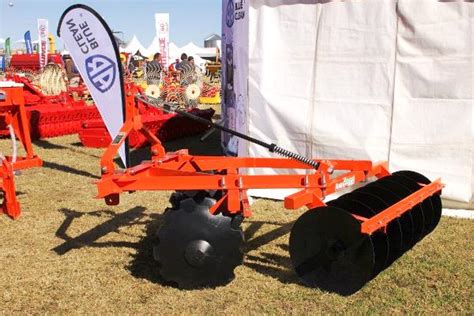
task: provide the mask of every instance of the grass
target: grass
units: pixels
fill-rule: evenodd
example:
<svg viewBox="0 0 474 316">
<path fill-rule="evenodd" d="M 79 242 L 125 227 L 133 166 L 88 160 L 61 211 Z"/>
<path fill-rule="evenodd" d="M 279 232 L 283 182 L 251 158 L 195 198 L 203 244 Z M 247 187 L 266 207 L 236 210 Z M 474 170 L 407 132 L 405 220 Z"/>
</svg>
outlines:
<svg viewBox="0 0 474 316">
<path fill-rule="evenodd" d="M 0 313 L 54 314 L 58 313 L 127 314 L 244 314 L 387 313 L 473 313 L 474 248 L 472 236 L 474 221 L 443 218 L 435 231 L 357 293 L 349 297 L 343 297 L 303 286 L 292 270 L 288 253 L 288 238 L 292 223 L 303 211 L 286 211 L 280 202 L 257 199 L 252 208 L 255 215 L 243 224 L 246 237 L 244 264 L 236 269 L 236 279 L 225 287 L 186 291 L 164 285 L 151 258 L 152 236 L 161 223 L 161 215 L 168 203 L 169 192 L 139 192 L 121 195 L 121 204 L 114 207 L 106 206 L 103 201 L 94 199 L 95 188 L 92 182 L 99 177 L 99 160 L 103 149 L 81 148 L 75 135 L 34 142 L 34 148 L 44 161 L 44 168 L 26 170 L 16 177 L 18 195 L 23 213 L 19 220 L 14 221 L 0 215 Z M 218 134 L 214 133 L 205 147 L 193 137 L 167 144 L 169 150 L 188 146 L 192 153 L 219 153 Z M 10 153 L 8 140 L 1 140 L 0 148 L 3 153 Z M 134 155 L 143 155 L 144 151 L 140 150 Z"/>
</svg>

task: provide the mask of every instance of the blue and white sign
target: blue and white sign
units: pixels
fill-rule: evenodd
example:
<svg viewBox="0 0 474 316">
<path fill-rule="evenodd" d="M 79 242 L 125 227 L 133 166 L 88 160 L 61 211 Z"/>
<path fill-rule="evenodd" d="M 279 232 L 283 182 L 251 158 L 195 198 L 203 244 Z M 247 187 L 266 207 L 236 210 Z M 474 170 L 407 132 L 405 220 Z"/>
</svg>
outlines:
<svg viewBox="0 0 474 316">
<path fill-rule="evenodd" d="M 236 130 L 243 133 L 248 133 L 246 116 L 248 103 L 248 87 L 249 61 L 248 57 L 249 33 L 249 20 L 248 16 L 249 8 L 249 1 L 245 0 L 222 0 L 222 61 L 221 83 L 223 91 L 222 106 L 222 114 L 226 127 Z M 247 147 L 247 143 L 227 133 L 222 133 L 222 146 L 226 154 L 231 155 L 248 156 Z"/>
<path fill-rule="evenodd" d="M 2 56 L 0 56 L 0 69 L 3 71 L 5 71 L 5 58 L 2 54 Z"/>
<path fill-rule="evenodd" d="M 63 40 L 78 70 L 90 92 L 112 139 L 116 137 L 124 121 L 124 112 L 125 102 L 122 71 L 120 65 L 119 51 L 110 29 L 100 15 L 92 9 L 84 5 L 73 5 L 64 12 L 60 20 L 58 28 L 58 36 Z M 122 146 L 119 152 L 121 158 L 125 165 L 129 167 L 127 146 Z"/>
<path fill-rule="evenodd" d="M 94 55 L 87 58 L 85 62 L 86 69 L 88 77 L 96 89 L 103 93 L 107 92 L 113 85 L 115 81 L 116 68 L 116 64 L 111 60 L 105 56 L 101 55 Z"/>
</svg>

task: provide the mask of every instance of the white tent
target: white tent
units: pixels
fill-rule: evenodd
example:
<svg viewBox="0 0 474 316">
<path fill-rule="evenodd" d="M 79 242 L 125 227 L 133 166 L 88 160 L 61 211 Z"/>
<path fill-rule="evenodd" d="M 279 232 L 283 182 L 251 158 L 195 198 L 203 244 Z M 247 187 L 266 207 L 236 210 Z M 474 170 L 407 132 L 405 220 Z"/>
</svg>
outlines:
<svg viewBox="0 0 474 316">
<path fill-rule="evenodd" d="M 147 50 L 150 55 L 150 56 L 147 57 L 150 57 L 156 53 L 156 52 L 160 52 L 160 46 L 158 37 L 155 36 L 152 41 L 152 43 L 148 46 Z"/>
<path fill-rule="evenodd" d="M 207 61 L 200 57 L 199 52 L 202 49 L 193 43 L 191 42 L 186 45 L 180 48 L 178 47 L 173 43 L 170 44 L 170 57 L 170 61 L 174 61 L 176 59 L 180 59 L 181 53 L 185 53 L 189 56 L 193 56 L 196 67 L 197 65 L 203 72 Z M 172 44 L 174 48 L 171 48 Z"/>
<path fill-rule="evenodd" d="M 255 137 L 309 157 L 344 159 L 388 160 L 392 171 L 407 169 L 418 171 L 431 179 L 441 177 L 446 186 L 442 193 L 445 198 L 466 202 L 472 199 L 474 188 L 474 71 L 472 37 L 474 5 L 463 1 L 399 0 L 330 1 L 275 0 L 255 0 L 247 3 L 238 16 L 246 18 L 231 21 L 223 19 L 223 58 L 232 71 L 223 70 L 225 95 L 222 115 L 231 127 Z M 271 154 L 257 145 L 227 140 L 224 146 L 238 148 L 238 154 L 263 157 Z M 280 198 L 290 193 L 272 190 L 251 192 L 261 196 Z M 226 2 L 223 7 L 225 18 Z"/>
<path fill-rule="evenodd" d="M 132 39 L 129 43 L 125 48 L 124 51 L 132 54 L 136 54 L 138 50 L 144 56 L 148 56 L 149 54 L 148 50 L 142 45 L 136 36 L 135 34 Z"/>
<path fill-rule="evenodd" d="M 174 62 L 176 60 L 174 59 L 179 59 L 181 53 L 181 49 L 175 44 L 176 43 L 170 42 L 169 47 L 169 54 L 170 62 Z"/>
<path fill-rule="evenodd" d="M 216 57 L 217 49 L 212 47 L 208 48 L 198 46 L 192 42 L 191 42 L 180 48 L 184 51 L 194 56 L 198 56 L 202 58 Z"/>
</svg>

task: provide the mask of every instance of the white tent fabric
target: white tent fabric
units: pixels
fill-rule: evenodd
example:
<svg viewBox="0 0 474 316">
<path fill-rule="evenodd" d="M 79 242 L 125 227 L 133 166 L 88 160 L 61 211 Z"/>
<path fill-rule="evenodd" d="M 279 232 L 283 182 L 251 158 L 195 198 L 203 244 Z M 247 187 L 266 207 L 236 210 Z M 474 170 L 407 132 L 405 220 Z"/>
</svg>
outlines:
<svg viewBox="0 0 474 316">
<path fill-rule="evenodd" d="M 248 122 L 250 135 L 278 144 L 284 148 L 311 157 L 347 159 L 370 159 L 376 161 L 388 159 L 390 132 L 391 106 L 393 95 L 394 61 L 395 55 L 393 47 L 395 41 L 396 19 L 393 1 L 367 1 L 356 3 L 299 4 L 279 5 L 289 1 L 278 1 L 269 7 L 269 1 L 258 0 L 250 3 L 250 37 L 249 94 L 250 104 Z M 295 191 L 289 190 L 263 190 L 255 194 L 278 199 Z M 249 144 L 248 153 L 252 156 L 268 156 L 268 151 L 256 145 Z M 284 173 L 288 170 L 276 170 L 271 173 Z"/>
<path fill-rule="evenodd" d="M 194 56 L 198 56 L 203 58 L 206 57 L 215 57 L 217 52 L 215 48 L 207 48 L 198 46 L 192 42 L 190 42 L 181 48 L 182 51 L 188 52 Z"/>
<path fill-rule="evenodd" d="M 250 2 L 247 14 L 249 27 L 247 43 L 233 43 L 233 60 L 245 59 L 238 54 L 245 51 L 238 47 L 248 45 L 248 102 L 243 110 L 246 116 L 244 129 L 252 136 L 281 146 L 309 157 L 347 159 L 389 160 L 392 171 L 403 169 L 417 170 L 431 178 L 442 177 L 446 185 L 442 196 L 460 201 L 469 201 L 473 195 L 474 133 L 474 103 L 473 52 L 474 4 L 465 2 L 442 2 L 427 0 L 312 1 L 292 0 L 255 0 Z M 239 148 L 239 155 L 270 156 L 268 152 L 256 145 L 246 143 L 246 148 Z M 280 199 L 293 191 L 259 190 L 250 194 Z M 272 174 L 281 171 L 265 171 Z"/>
<path fill-rule="evenodd" d="M 148 56 L 149 54 L 148 50 L 142 45 L 136 36 L 135 34 L 132 39 L 129 43 L 125 48 L 125 52 L 131 53 L 132 54 L 136 54 L 138 50 L 144 56 Z"/>
<path fill-rule="evenodd" d="M 175 60 L 173 59 L 179 58 L 180 52 L 181 51 L 180 49 L 175 43 L 171 42 L 170 42 L 169 46 L 169 50 L 170 60 L 173 61 Z"/>
<path fill-rule="evenodd" d="M 160 46 L 158 37 L 155 36 L 152 41 L 150 45 L 148 46 L 147 51 L 148 52 L 150 53 L 150 58 L 154 53 L 159 52 L 160 52 Z"/>
<path fill-rule="evenodd" d="M 390 166 L 394 169 L 416 169 L 432 178 L 441 176 L 447 185 L 443 191 L 444 196 L 461 201 L 468 201 L 473 192 L 474 170 L 474 110 L 474 3 L 441 3 L 428 0 L 402 0 L 398 7 L 400 14 L 398 33 L 395 89 L 392 136 L 390 156 Z"/>
<path fill-rule="evenodd" d="M 198 52 L 202 49 L 193 43 L 191 42 L 186 45 L 180 48 L 175 45 L 174 43 L 170 43 L 169 53 L 170 57 L 170 61 L 172 62 L 176 59 L 180 59 L 181 53 L 185 53 L 189 56 L 193 56 L 196 67 L 197 65 L 202 71 L 205 69 L 205 65 L 207 61 L 200 57 L 198 53 Z"/>
</svg>

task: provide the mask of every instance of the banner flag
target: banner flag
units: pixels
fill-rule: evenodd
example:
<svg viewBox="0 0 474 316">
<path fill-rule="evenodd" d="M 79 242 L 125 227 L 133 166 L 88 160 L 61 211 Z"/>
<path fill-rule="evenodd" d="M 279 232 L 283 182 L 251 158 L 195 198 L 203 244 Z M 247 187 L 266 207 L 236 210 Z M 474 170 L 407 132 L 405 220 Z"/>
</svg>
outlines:
<svg viewBox="0 0 474 316">
<path fill-rule="evenodd" d="M 4 45 L 5 51 L 5 57 L 7 58 L 11 57 L 11 39 L 8 37 L 5 41 Z"/>
<path fill-rule="evenodd" d="M 41 69 L 45 67 L 47 63 L 48 59 L 48 20 L 44 19 L 38 19 L 38 31 L 39 53 L 39 59 L 40 67 Z"/>
<path fill-rule="evenodd" d="M 125 114 L 125 102 L 123 73 L 120 61 L 119 49 L 115 41 L 111 30 L 102 17 L 93 9 L 84 5 L 78 4 L 70 7 L 64 12 L 59 22 L 57 33 L 66 46 L 78 70 L 90 92 L 112 139 L 116 138 L 124 122 Z M 120 157 L 125 166 L 129 167 L 128 145 L 126 141 L 119 151 Z"/>
<path fill-rule="evenodd" d="M 4 67 L 5 69 L 9 67 L 11 55 L 11 40 L 9 36 L 5 41 L 4 46 L 5 52 L 4 56 L 5 60 L 4 63 Z"/>
<path fill-rule="evenodd" d="M 26 31 L 28 32 L 25 32 L 24 37 L 26 48 L 26 52 L 27 54 L 31 54 L 33 53 L 33 49 L 32 44 L 31 35 L 30 31 Z"/>
<path fill-rule="evenodd" d="M 5 56 L 0 56 L 0 70 L 5 71 Z"/>
<path fill-rule="evenodd" d="M 161 64 L 165 67 L 167 67 L 169 63 L 169 13 L 155 13 L 156 32 L 159 42 L 161 57 Z M 156 52 L 151 52 L 154 53 Z"/>
</svg>

